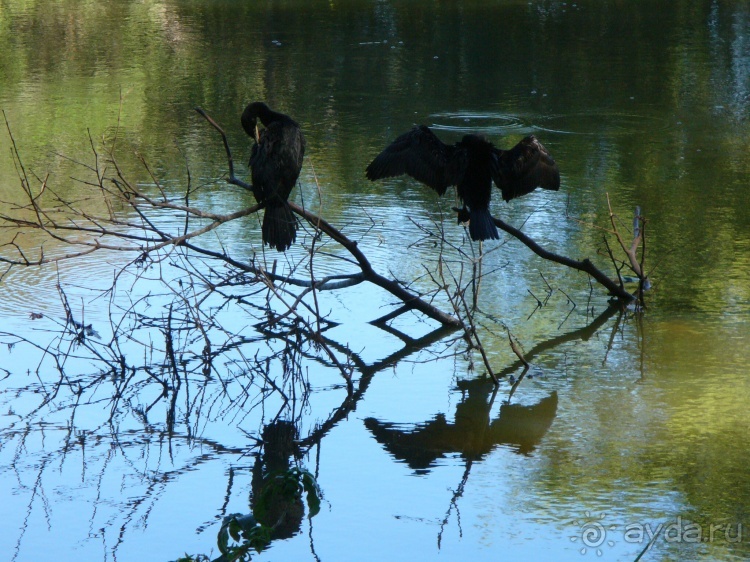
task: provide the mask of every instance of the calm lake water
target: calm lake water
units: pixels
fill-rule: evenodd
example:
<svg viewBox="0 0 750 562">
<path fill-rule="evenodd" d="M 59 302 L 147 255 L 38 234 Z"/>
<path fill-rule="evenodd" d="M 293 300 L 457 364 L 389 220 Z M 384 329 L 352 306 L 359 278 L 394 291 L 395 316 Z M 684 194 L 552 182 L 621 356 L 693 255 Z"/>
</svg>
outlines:
<svg viewBox="0 0 750 562">
<path fill-rule="evenodd" d="M 592 261 L 614 276 L 602 237 L 610 224 L 607 195 L 627 237 L 636 205 L 646 218 L 646 267 L 653 283 L 643 314 L 608 312 L 606 292 L 584 275 L 540 259 L 512 237 L 486 243 L 477 319 L 480 337 L 501 383 L 495 395 L 477 353 L 468 353 L 457 332 L 433 334 L 438 325 L 410 312 L 385 331 L 367 323 L 396 308 L 395 297 L 370 284 L 319 294 L 318 307 L 337 323 L 324 333 L 342 358 L 347 347 L 357 360 L 352 399 L 340 374 L 309 344 L 284 354 L 283 328 L 262 331 L 267 293 L 253 286 L 226 288 L 245 303 L 211 294 L 204 304 L 218 322 L 207 329 L 214 353 L 209 373 L 200 372 L 203 337 L 195 326 L 173 335 L 180 354 L 181 386 L 166 389 L 154 380 L 167 372 L 165 321 L 202 290 L 200 278 L 221 265 L 178 251 L 142 268 L 129 263 L 139 255 L 110 252 L 40 268 L 12 268 L 0 281 L 0 496 L 4 505 L 0 549 L 9 560 L 173 560 L 187 553 L 217 557 L 216 537 L 224 515 L 251 512 L 261 478 L 274 468 L 298 465 L 314 474 L 324 496 L 318 515 L 293 517 L 257 560 L 635 560 L 657 535 L 642 560 L 744 560 L 750 558 L 750 383 L 750 157 L 750 7 L 744 2 L 692 1 L 608 1 L 378 2 L 8 1 L 0 3 L 0 103 L 25 167 L 66 198 L 105 212 L 82 194 L 95 158 L 90 146 L 117 137 L 116 156 L 126 175 L 147 190 L 155 183 L 136 157 L 141 154 L 163 187 L 179 201 L 190 180 L 192 206 L 224 214 L 252 205 L 252 196 L 222 180 L 228 166 L 219 136 L 192 109 L 200 105 L 225 127 L 242 178 L 251 146 L 238 121 L 246 102 L 262 99 L 300 121 L 308 140 L 305 166 L 294 196 L 356 241 L 378 272 L 432 292 L 439 250 L 433 233 L 444 219 L 447 240 L 470 255 L 472 247 L 451 215 L 452 193 L 443 198 L 406 177 L 371 184 L 363 169 L 384 146 L 415 123 L 429 124 L 446 142 L 477 130 L 504 148 L 533 132 L 556 157 L 563 186 L 505 204 L 495 191 L 492 212 L 559 254 Z M 262 251 L 258 220 L 245 216 L 195 242 L 244 260 Z M 58 282 L 75 314 L 93 325 L 95 344 L 122 355 L 130 370 L 111 372 L 85 348 L 60 338 L 65 317 Z M 6 127 L 0 135 L 0 199 L 7 214 L 22 195 Z M 341 248 L 324 237 L 315 275 L 355 272 Z M 294 422 L 300 453 L 296 459 L 268 437 L 279 420 Z M 61 245 L 27 232 L 17 239 L 30 255 L 68 251 Z M 533 368 L 508 400 L 522 369 L 508 343 L 508 329 L 523 348 Z M 304 260 L 308 234 L 284 257 L 269 251 L 281 272 Z M 14 256 L 14 229 L 4 228 L 0 256 Z M 185 226 L 180 216 L 153 217 L 172 233 Z M 287 401 L 254 371 L 266 365 Z M 116 323 L 131 305 L 142 315 Z M 103 292 L 122 268 L 114 296 Z M 435 305 L 450 312 L 446 298 L 436 295 Z M 113 332 L 131 335 L 110 346 Z M 298 368 L 282 368 L 290 354 Z"/>
</svg>

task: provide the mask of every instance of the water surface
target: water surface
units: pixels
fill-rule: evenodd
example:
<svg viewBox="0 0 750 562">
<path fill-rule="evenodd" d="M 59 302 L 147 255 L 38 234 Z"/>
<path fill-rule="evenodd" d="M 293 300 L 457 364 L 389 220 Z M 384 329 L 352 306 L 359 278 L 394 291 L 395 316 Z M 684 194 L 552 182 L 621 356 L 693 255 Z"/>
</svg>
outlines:
<svg viewBox="0 0 750 562">
<path fill-rule="evenodd" d="M 190 176 L 193 206 L 226 213 L 253 204 L 252 195 L 225 183 L 226 161 L 220 139 L 192 109 L 200 105 L 225 127 L 241 173 L 251 148 L 238 123 L 241 110 L 250 100 L 263 99 L 301 122 L 309 143 L 297 198 L 356 240 L 377 271 L 431 292 L 438 253 L 432 233 L 442 224 L 448 240 L 470 254 L 473 249 L 450 215 L 451 196 L 442 199 L 406 177 L 370 184 L 363 169 L 386 144 L 417 122 L 429 125 L 447 142 L 477 130 L 504 148 L 533 132 L 557 159 L 563 176 L 560 193 L 538 192 L 506 205 L 495 192 L 492 211 L 555 252 L 578 259 L 588 257 L 612 275 L 600 229 L 610 227 L 607 195 L 625 233 L 637 204 L 646 218 L 646 265 L 654 285 L 642 315 L 607 313 L 607 295 L 582 274 L 541 260 L 512 238 L 486 244 L 479 333 L 495 371 L 504 376 L 495 395 L 480 360 L 450 334 L 429 335 L 438 326 L 411 312 L 392 325 L 422 344 L 421 348 L 367 323 L 393 309 L 394 298 L 371 285 L 320 294 L 319 306 L 337 323 L 325 335 L 362 358 L 354 375 L 355 401 L 348 401 L 344 381 L 335 369 L 308 357 L 289 380 L 274 361 L 274 380 L 310 392 L 283 402 L 252 370 L 251 358 L 281 350 L 284 342 L 256 328 L 264 315 L 251 305 L 222 309 L 216 317 L 226 330 L 245 338 L 219 355 L 209 379 L 191 372 L 180 391 L 173 435 L 167 431 L 169 404 L 148 374 L 120 380 L 74 345 L 63 377 L 43 349 L 58 338 L 65 316 L 57 283 L 73 307 L 106 343 L 117 326 L 108 320 L 136 300 L 161 321 L 178 299 L 160 283 L 184 276 L 179 253 L 147 268 L 130 267 L 117 281 L 118 295 L 99 294 L 134 256 L 112 252 L 51 267 L 13 268 L 0 282 L 4 345 L 0 355 L 0 488 L 6 508 L 0 547 L 13 560 L 173 560 L 187 552 L 217 555 L 216 538 L 223 515 L 249 512 L 262 459 L 256 441 L 277 416 L 295 422 L 303 455 L 294 461 L 314 473 L 325 497 L 319 515 L 297 520 L 288 537 L 275 540 L 257 560 L 634 559 L 647 547 L 649 530 L 662 533 L 643 560 L 740 560 L 748 558 L 748 368 L 750 364 L 750 207 L 747 203 L 750 10 L 742 3 L 675 1 L 668 18 L 654 17 L 654 2 L 570 2 L 123 2 L 5 2 L 0 9 L 0 102 L 26 168 L 72 200 L 82 193 L 83 164 L 94 165 L 100 140 L 117 141 L 117 160 L 131 180 L 154 190 L 136 150 L 168 192 L 181 197 Z M 258 219 L 248 217 L 224 226 L 204 244 L 244 257 L 262 252 Z M 129 364 L 163 364 L 164 331 L 134 325 L 132 339 L 121 343 Z M 19 202 L 19 180 L 8 133 L 0 135 L 0 200 Z M 506 342 L 510 329 L 534 366 L 507 403 L 512 381 L 523 369 Z M 315 264 L 317 275 L 356 271 L 353 265 L 322 256 Z M 278 267 L 304 259 L 305 249 L 297 245 Z M 18 239 L 33 251 L 43 242 L 32 232 Z M 185 332 L 184 349 L 201 346 L 197 332 Z M 181 218 L 165 214 L 159 224 L 177 230 Z M 66 251 L 64 246 L 45 241 L 45 254 Z M 61 392 L 48 404 L 42 398 L 60 382 Z M 177 294 L 192 295 L 187 278 Z M 17 233 L 6 229 L 0 235 L 6 243 Z M 228 332 L 211 331 L 214 345 Z M 94 197 L 85 204 L 104 212 Z"/>
</svg>

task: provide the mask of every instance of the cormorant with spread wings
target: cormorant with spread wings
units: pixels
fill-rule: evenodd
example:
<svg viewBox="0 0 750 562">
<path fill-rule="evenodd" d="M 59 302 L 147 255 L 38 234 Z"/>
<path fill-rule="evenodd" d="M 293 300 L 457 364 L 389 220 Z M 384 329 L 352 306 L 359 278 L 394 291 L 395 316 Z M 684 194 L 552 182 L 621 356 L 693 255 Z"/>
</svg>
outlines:
<svg viewBox="0 0 750 562">
<path fill-rule="evenodd" d="M 445 144 L 426 126 L 420 125 L 401 135 L 380 153 L 366 168 L 367 179 L 376 180 L 406 174 L 435 190 L 441 196 L 449 186 L 456 185 L 459 198 L 463 201 L 464 207 L 458 211 L 459 222 L 469 221 L 469 232 L 472 240 L 498 239 L 499 235 L 489 210 L 493 180 L 501 191 L 503 199 L 507 201 L 528 194 L 538 187 L 550 190 L 558 190 L 560 183 L 559 171 L 553 158 L 541 143 L 531 134 L 509 150 L 496 149 L 493 144 L 480 135 L 468 134 L 452 146 Z"/>
</svg>

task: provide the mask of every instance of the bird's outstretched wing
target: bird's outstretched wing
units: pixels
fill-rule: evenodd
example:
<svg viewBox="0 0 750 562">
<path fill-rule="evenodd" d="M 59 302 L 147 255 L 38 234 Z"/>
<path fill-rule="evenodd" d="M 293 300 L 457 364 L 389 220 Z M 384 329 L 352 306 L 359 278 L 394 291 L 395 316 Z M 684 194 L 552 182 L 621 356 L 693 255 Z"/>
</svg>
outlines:
<svg viewBox="0 0 750 562">
<path fill-rule="evenodd" d="M 367 179 L 376 180 L 406 174 L 435 190 L 441 196 L 450 185 L 456 185 L 462 179 L 468 160 L 465 150 L 459 147 L 445 144 L 437 138 L 427 126 L 420 125 L 401 135 L 381 152 L 369 165 L 366 170 Z"/>
<path fill-rule="evenodd" d="M 538 187 L 550 190 L 558 190 L 560 185 L 560 175 L 555 161 L 543 145 L 531 134 L 519 142 L 516 146 L 509 150 L 493 149 L 492 170 L 493 180 L 502 193 L 503 200 L 507 201 L 529 193 Z"/>
</svg>

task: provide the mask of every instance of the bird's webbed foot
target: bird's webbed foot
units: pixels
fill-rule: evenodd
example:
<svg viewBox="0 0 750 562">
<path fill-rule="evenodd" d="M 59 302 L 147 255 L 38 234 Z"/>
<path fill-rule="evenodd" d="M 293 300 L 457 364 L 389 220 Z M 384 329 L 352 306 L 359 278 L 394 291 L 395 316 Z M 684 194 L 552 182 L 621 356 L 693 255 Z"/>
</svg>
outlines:
<svg viewBox="0 0 750 562">
<path fill-rule="evenodd" d="M 469 222 L 470 218 L 470 213 L 465 204 L 462 208 L 453 207 L 452 210 L 457 212 L 457 224 L 463 224 Z"/>
</svg>

